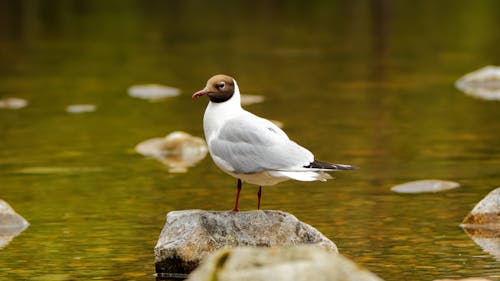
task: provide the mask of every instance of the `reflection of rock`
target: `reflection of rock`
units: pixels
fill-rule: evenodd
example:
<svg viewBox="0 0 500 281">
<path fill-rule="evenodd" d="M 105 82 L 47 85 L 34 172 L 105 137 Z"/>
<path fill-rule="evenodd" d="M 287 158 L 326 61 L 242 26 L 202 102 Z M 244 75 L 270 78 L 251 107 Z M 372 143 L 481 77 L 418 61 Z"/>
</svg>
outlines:
<svg viewBox="0 0 500 281">
<path fill-rule="evenodd" d="M 244 105 L 249 105 L 262 102 L 266 99 L 262 96 L 257 95 L 253 95 L 241 94 L 241 105 L 246 106 Z"/>
<path fill-rule="evenodd" d="M 476 97 L 487 100 L 500 100 L 500 67 L 496 66 L 487 66 L 480 69 L 465 75 L 455 82 L 455 86 L 467 94 Z"/>
<path fill-rule="evenodd" d="M 0 99 L 0 108 L 11 109 L 19 109 L 27 106 L 28 102 L 26 100 L 18 98 L 6 98 L 4 99 Z"/>
<path fill-rule="evenodd" d="M 500 188 L 497 188 L 492 191 L 476 205 L 464 220 L 461 225 L 466 233 L 470 236 L 472 240 L 484 250 L 492 255 L 498 260 L 500 260 Z"/>
<path fill-rule="evenodd" d="M 242 212 L 220 211 L 186 210 L 167 213 L 167 220 L 155 247 L 155 264 L 157 273 L 188 273 L 194 269 L 206 255 L 224 247 L 249 246 L 263 247 L 286 246 L 305 244 L 316 246 L 332 252 L 338 252 L 335 244 L 314 228 L 300 221 L 293 215 L 283 212 L 266 210 Z"/>
<path fill-rule="evenodd" d="M 163 138 L 154 138 L 146 140 L 136 145 L 135 150 L 139 153 L 146 156 L 152 157 L 158 160 L 168 167 L 170 172 L 186 172 L 188 167 L 193 166 L 205 157 L 208 151 L 207 146 L 204 140 L 200 138 L 192 136 L 188 133 L 176 131 Z"/>
<path fill-rule="evenodd" d="M 418 193 L 433 192 L 437 192 L 456 188 L 460 186 L 460 184 L 455 182 L 438 180 L 421 180 L 417 181 L 413 181 L 398 185 L 392 187 L 391 190 L 400 193 Z"/>
<path fill-rule="evenodd" d="M 263 248 L 240 247 L 229 249 L 222 249 L 211 255 L 190 275 L 187 281 L 207 281 L 211 280 L 228 281 L 265 281 L 269 280 L 278 281 L 301 281 L 318 280 L 341 281 L 383 281 L 379 277 L 339 254 L 335 254 L 316 247 L 306 246 L 295 246 L 297 247 Z"/>
<path fill-rule="evenodd" d="M 71 113 L 75 113 L 75 114 L 79 113 L 92 112 L 96 111 L 97 107 L 95 105 L 91 104 L 77 104 L 75 105 L 71 105 L 66 107 L 66 112 Z"/>
<path fill-rule="evenodd" d="M 156 84 L 147 84 L 143 85 L 138 85 L 130 87 L 128 91 L 129 96 L 137 98 L 144 99 L 152 101 L 158 101 L 166 98 L 175 96 L 179 95 L 180 91 L 179 89 L 172 87 Z"/>
<path fill-rule="evenodd" d="M 29 224 L 23 217 L 16 213 L 8 203 L 0 199 L 0 249 L 6 246 L 13 238 L 19 234 L 29 226 Z"/>
</svg>

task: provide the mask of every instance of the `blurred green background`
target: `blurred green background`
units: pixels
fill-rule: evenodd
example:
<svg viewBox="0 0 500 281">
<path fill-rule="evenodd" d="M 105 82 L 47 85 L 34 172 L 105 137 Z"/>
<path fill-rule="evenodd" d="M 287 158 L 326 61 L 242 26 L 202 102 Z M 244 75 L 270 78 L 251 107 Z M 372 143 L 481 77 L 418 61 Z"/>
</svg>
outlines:
<svg viewBox="0 0 500 281">
<path fill-rule="evenodd" d="M 461 75 L 489 64 L 500 64 L 500 1 L 420 1 L 168 1 L 0 0 L 0 98 L 15 97 L 26 99 L 30 105 L 18 110 L 0 109 L 0 196 L 31 223 L 30 227 L 0 251 L 0 280 L 154 280 L 153 249 L 168 211 L 186 209 L 230 210 L 234 200 L 235 180 L 221 172 L 208 157 L 184 174 L 170 174 L 162 164 L 134 153 L 133 147 L 143 140 L 179 130 L 203 137 L 202 119 L 207 100 L 191 100 L 191 93 L 204 87 L 207 78 L 220 72 L 236 77 L 242 93 L 265 96 L 265 102 L 246 107 L 258 115 L 283 122 L 289 136 L 315 153 L 317 159 L 360 166 L 359 171 L 336 174 L 337 180 L 321 183 L 286 182 L 263 190 L 263 208 L 284 210 L 317 228 L 338 245 L 340 252 L 387 280 L 428 280 L 474 276 L 500 278 L 500 261 L 482 250 L 457 225 L 485 194 L 500 184 L 500 103 L 470 98 L 452 86 Z M 458 181 L 463 187 L 437 194 L 400 195 L 389 191 L 393 184 L 430 178 Z M 131 85 L 157 82 L 181 89 L 182 95 L 157 103 L 130 98 L 126 91 Z M 240 206 L 242 210 L 256 209 L 256 186 L 244 185 Z M 65 106 L 83 103 L 96 104 L 97 112 L 75 115 L 65 113 Z"/>
</svg>

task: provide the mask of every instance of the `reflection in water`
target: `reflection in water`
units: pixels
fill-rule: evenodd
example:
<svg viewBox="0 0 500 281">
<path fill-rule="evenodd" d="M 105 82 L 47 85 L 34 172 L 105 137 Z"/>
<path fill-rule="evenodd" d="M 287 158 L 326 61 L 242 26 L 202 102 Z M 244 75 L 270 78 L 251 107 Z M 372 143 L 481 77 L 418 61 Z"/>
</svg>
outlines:
<svg viewBox="0 0 500 281">
<path fill-rule="evenodd" d="M 154 138 L 146 140 L 136 145 L 135 150 L 142 155 L 153 157 L 161 162 L 169 168 L 169 172 L 174 173 L 183 173 L 187 172 L 187 168 L 191 167 L 206 157 L 208 151 L 207 146 L 204 140 L 184 132 L 178 131 L 171 133 L 164 138 Z"/>
</svg>

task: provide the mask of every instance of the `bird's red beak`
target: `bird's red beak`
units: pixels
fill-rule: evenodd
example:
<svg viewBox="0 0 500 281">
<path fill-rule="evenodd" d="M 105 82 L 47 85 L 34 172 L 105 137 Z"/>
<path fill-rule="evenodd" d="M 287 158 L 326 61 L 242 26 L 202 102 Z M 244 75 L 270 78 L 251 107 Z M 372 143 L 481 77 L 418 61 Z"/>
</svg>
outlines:
<svg viewBox="0 0 500 281">
<path fill-rule="evenodd" d="M 208 92 L 204 89 L 202 90 L 201 90 L 197 92 L 192 95 L 192 99 L 194 99 L 204 96 L 208 95 Z"/>
</svg>

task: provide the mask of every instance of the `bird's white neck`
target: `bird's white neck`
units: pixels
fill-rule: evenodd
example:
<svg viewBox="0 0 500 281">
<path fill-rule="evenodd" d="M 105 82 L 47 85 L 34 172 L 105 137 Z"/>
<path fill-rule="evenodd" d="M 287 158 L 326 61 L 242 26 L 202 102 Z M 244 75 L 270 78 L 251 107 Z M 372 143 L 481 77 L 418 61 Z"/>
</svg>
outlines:
<svg viewBox="0 0 500 281">
<path fill-rule="evenodd" d="M 212 135 L 219 130 L 220 126 L 224 121 L 234 117 L 244 111 L 241 105 L 241 99 L 239 89 L 237 83 L 233 79 L 234 83 L 234 92 L 232 97 L 227 101 L 218 103 L 210 101 L 206 109 L 204 116 L 204 131 L 206 139 L 209 140 Z"/>
</svg>

